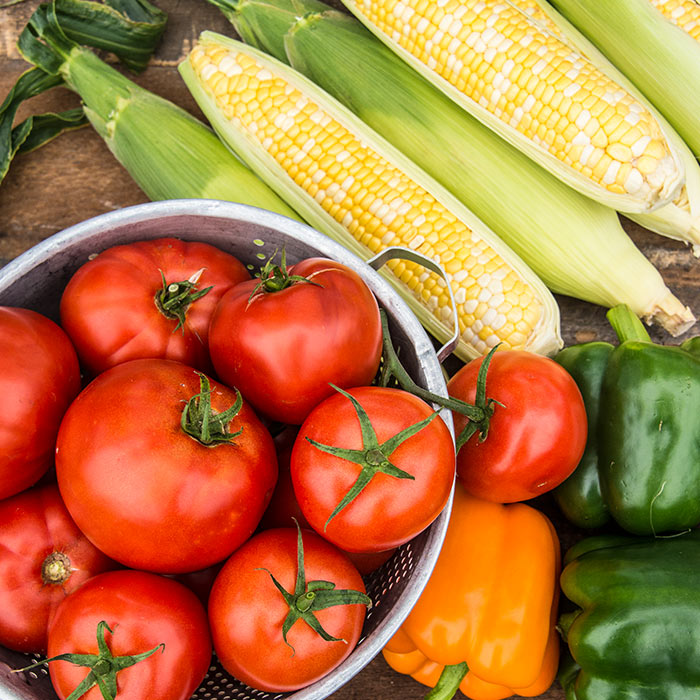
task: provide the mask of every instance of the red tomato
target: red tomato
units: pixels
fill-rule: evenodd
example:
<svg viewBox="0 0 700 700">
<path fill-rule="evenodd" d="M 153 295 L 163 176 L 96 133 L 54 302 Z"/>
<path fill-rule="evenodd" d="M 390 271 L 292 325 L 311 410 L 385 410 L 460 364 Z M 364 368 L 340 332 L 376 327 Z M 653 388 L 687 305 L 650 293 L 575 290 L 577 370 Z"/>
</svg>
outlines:
<svg viewBox="0 0 700 700">
<path fill-rule="evenodd" d="M 53 464 L 56 437 L 63 414 L 80 389 L 80 373 L 76 353 L 67 336 L 53 321 L 33 311 L 18 308 L 0 307 L 0 346 L 2 350 L 2 369 L 0 376 L 0 499 L 9 497 L 35 484 Z"/>
<path fill-rule="evenodd" d="M 190 367 L 167 360 L 136 360 L 117 366 L 98 376 L 76 399 L 67 412 L 58 434 L 56 466 L 59 486 L 69 512 L 91 541 L 108 555 L 127 566 L 163 573 L 181 573 L 203 569 L 227 557 L 253 533 L 269 500 L 277 477 L 276 457 L 272 437 L 245 402 L 228 426 L 230 432 L 242 431 L 232 442 L 206 446 L 180 428 L 182 410 L 191 397 L 200 394 L 200 374 Z M 220 414 L 235 403 L 237 396 L 233 390 L 219 384 L 211 386 L 212 409 Z"/>
<path fill-rule="evenodd" d="M 223 296 L 212 318 L 209 341 L 212 361 L 219 377 L 230 386 L 236 386 L 257 410 L 276 421 L 299 425 L 313 407 L 333 392 L 329 382 L 345 388 L 371 383 L 378 368 L 382 346 L 382 333 L 378 305 L 371 291 L 358 274 L 339 263 L 326 259 L 314 258 L 302 261 L 290 268 L 288 274 L 307 278 L 307 282 L 297 281 L 278 291 L 256 290 L 261 280 L 252 280 L 236 286 Z"/>
<path fill-rule="evenodd" d="M 278 480 L 270 502 L 264 514 L 260 524 L 261 529 L 291 527 L 296 519 L 300 527 L 311 527 L 302 512 L 293 489 L 290 467 L 291 452 L 298 430 L 295 426 L 286 429 L 274 438 L 277 451 L 279 472 Z M 395 547 L 386 551 L 378 552 L 344 552 L 362 575 L 366 575 L 377 569 L 393 555 Z"/>
<path fill-rule="evenodd" d="M 560 365 L 548 358 L 527 351 L 498 351 L 493 355 L 486 377 L 486 396 L 501 402 L 503 406 L 495 405 L 486 440 L 481 442 L 476 434 L 459 450 L 457 457 L 458 476 L 467 490 L 474 496 L 495 502 L 506 503 L 527 500 L 551 490 L 567 478 L 576 467 L 584 450 L 587 433 L 587 421 L 583 400 L 575 381 Z M 471 403 L 475 401 L 477 374 L 483 358 L 479 358 L 462 367 L 448 383 L 448 391 L 451 396 Z M 458 436 L 468 421 L 464 416 L 454 413 L 455 431 Z"/>
<path fill-rule="evenodd" d="M 364 445 L 357 413 L 349 398 L 337 393 L 314 409 L 302 426 L 292 451 L 291 470 L 294 490 L 303 513 L 311 525 L 317 532 L 343 550 L 358 552 L 379 552 L 401 545 L 426 528 L 439 514 L 449 498 L 455 475 L 455 454 L 451 434 L 439 416 L 393 450 L 379 456 L 371 450 L 373 458 L 384 459 L 415 478 L 409 479 L 378 472 L 353 501 L 333 517 L 326 527 L 328 519 L 358 479 L 363 467 L 347 459 L 329 454 L 310 443 L 309 438 L 325 445 L 351 449 L 367 454 L 368 445 Z M 366 412 L 381 445 L 405 429 L 431 416 L 433 412 L 428 404 L 405 390 L 376 387 L 356 387 L 350 391 Z"/>
<path fill-rule="evenodd" d="M 292 528 L 266 530 L 254 536 L 231 556 L 215 581 L 209 601 L 209 617 L 216 654 L 224 667 L 237 678 L 255 688 L 272 692 L 287 692 L 303 687 L 321 678 L 343 661 L 352 651 L 359 639 L 366 611 L 362 604 L 337 605 L 313 612 L 323 629 L 340 641 L 326 641 L 302 619 L 296 620 L 287 633 L 287 643 L 283 637 L 283 623 L 291 609 L 271 578 L 271 573 L 289 594 L 294 594 L 297 575 L 297 530 Z M 334 583 L 337 589 L 350 589 L 364 593 L 365 589 L 360 575 L 344 554 L 310 530 L 302 532 L 304 560 L 305 582 L 326 581 Z"/>
<path fill-rule="evenodd" d="M 70 593 L 92 576 L 116 567 L 115 563 L 94 547 L 76 526 L 63 504 L 57 486 L 50 484 L 40 487 L 34 487 L 0 502 L 0 548 L 3 552 L 0 561 L 0 644 L 22 652 L 41 652 L 46 650 L 46 638 L 49 621 L 59 603 Z"/>
<path fill-rule="evenodd" d="M 245 266 L 233 256 L 205 243 L 187 242 L 172 238 L 136 242 L 107 249 L 79 268 L 66 287 L 61 300 L 61 322 L 72 340 L 85 367 L 95 374 L 124 361 L 140 358 L 160 358 L 176 360 L 207 371 L 211 368 L 208 354 L 207 339 L 210 317 L 221 296 L 234 284 L 251 278 Z M 178 329 L 180 321 L 174 311 L 166 311 L 158 300 L 165 280 L 166 285 L 181 285 L 173 295 L 178 296 L 190 279 L 201 271 L 196 286 L 199 291 L 211 286 L 210 291 L 183 308 L 184 322 Z"/>
<path fill-rule="evenodd" d="M 146 658 L 116 674 L 118 700 L 188 700 L 201 683 L 209 667 L 212 649 L 206 614 L 203 606 L 193 593 L 177 582 L 154 574 L 126 570 L 102 574 L 91 579 L 64 600 L 58 608 L 49 629 L 48 656 L 52 657 L 63 653 L 98 654 L 96 630 L 101 621 L 105 621 L 113 633 L 106 631 L 105 638 L 110 651 L 114 657 L 142 654 L 164 643 L 164 647 Z M 88 669 L 62 660 L 49 663 L 51 680 L 58 696 L 63 700 L 88 676 Z M 103 700 L 99 689 L 95 686 L 82 696 L 82 700 Z"/>
</svg>

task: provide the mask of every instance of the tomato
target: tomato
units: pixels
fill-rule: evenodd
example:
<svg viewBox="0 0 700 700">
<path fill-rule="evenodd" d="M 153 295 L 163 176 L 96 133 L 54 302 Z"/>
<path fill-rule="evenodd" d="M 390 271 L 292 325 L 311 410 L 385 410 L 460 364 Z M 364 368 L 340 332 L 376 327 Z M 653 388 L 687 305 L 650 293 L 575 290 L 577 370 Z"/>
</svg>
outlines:
<svg viewBox="0 0 700 700">
<path fill-rule="evenodd" d="M 312 582 L 332 582 L 337 590 L 351 590 L 363 595 L 365 588 L 360 575 L 344 554 L 310 530 L 300 531 L 303 544 L 303 560 L 299 566 L 298 531 L 292 528 L 266 530 L 254 536 L 230 557 L 214 583 L 209 601 L 209 617 L 215 651 L 224 668 L 237 678 L 255 688 L 272 692 L 287 692 L 303 687 L 321 678 L 343 661 L 352 651 L 359 639 L 366 611 L 364 604 L 355 603 L 334 605 L 312 613 L 325 632 L 337 640 L 326 640 L 303 619 L 296 619 L 284 637 L 283 626 L 292 608 L 273 581 L 273 576 L 292 599 L 292 604 L 313 587 Z M 302 589 L 297 591 L 297 576 L 300 569 L 305 573 Z"/>
<path fill-rule="evenodd" d="M 587 422 L 584 404 L 578 387 L 568 372 L 551 359 L 525 351 L 496 351 L 493 356 L 486 377 L 486 395 L 502 404 L 495 404 L 486 439 L 480 442 L 478 434 L 473 436 L 460 448 L 457 457 L 458 475 L 466 490 L 476 497 L 502 503 L 528 500 L 554 488 L 570 475 L 577 465 L 584 450 L 587 433 Z M 448 391 L 451 396 L 471 403 L 475 401 L 477 376 L 483 358 L 477 358 L 461 368 L 448 383 Z M 455 432 L 459 435 L 468 421 L 465 417 L 454 412 Z"/>
<path fill-rule="evenodd" d="M 40 314 L 24 308 L 0 307 L 0 346 L 2 350 L 2 369 L 0 376 L 0 499 L 14 495 L 36 483 L 53 464 L 56 437 L 63 414 L 80 389 L 80 372 L 76 353 L 68 337 L 57 324 Z"/>
<path fill-rule="evenodd" d="M 212 317 L 209 340 L 211 357 L 218 375 L 227 384 L 237 387 L 253 406 L 271 419 L 290 424 L 300 424 L 313 407 L 333 392 L 330 382 L 345 388 L 371 383 L 378 368 L 382 346 L 382 333 L 378 305 L 371 291 L 359 275 L 341 264 L 327 259 L 311 258 L 292 266 L 287 273 L 275 266 L 277 274 L 270 277 L 274 291 L 268 291 L 265 285 L 268 273 L 263 272 L 263 280 L 252 280 L 236 286 L 223 296 Z"/>
<path fill-rule="evenodd" d="M 384 551 L 408 541 L 428 526 L 439 514 L 447 502 L 453 485 L 455 470 L 455 453 L 451 434 L 443 421 L 437 417 L 393 449 L 385 443 L 404 430 L 433 416 L 432 408 L 421 399 L 403 390 L 371 386 L 351 389 L 348 393 L 357 400 L 368 416 L 380 448 L 364 443 L 359 417 L 354 405 L 346 395 L 337 393 L 316 407 L 302 425 L 292 451 L 291 470 L 294 491 L 302 511 L 314 530 L 343 550 L 358 552 Z M 362 472 L 372 477 L 356 498 L 331 518 L 332 514 L 356 483 Z M 358 459 L 365 460 L 362 466 L 343 457 L 333 455 L 311 444 L 310 440 L 337 448 L 356 450 Z M 380 471 L 387 462 L 407 474 L 402 478 Z"/>
<path fill-rule="evenodd" d="M 127 566 L 163 573 L 181 573 L 203 569 L 227 557 L 253 533 L 270 498 L 277 476 L 275 449 L 271 436 L 245 401 L 236 415 L 222 419 L 225 428 L 236 435 L 228 442 L 204 444 L 181 428 L 182 409 L 198 402 L 203 416 L 194 414 L 193 428 L 202 429 L 204 413 L 209 416 L 209 427 L 219 423 L 206 405 L 210 400 L 213 412 L 221 415 L 238 401 L 236 392 L 218 383 L 207 388 L 208 379 L 189 367 L 173 361 L 143 359 L 118 365 L 98 376 L 75 400 L 66 414 L 58 435 L 56 465 L 59 487 L 70 514 L 92 542 L 111 557 Z"/>
<path fill-rule="evenodd" d="M 289 426 L 275 437 L 275 443 L 277 451 L 279 472 L 278 480 L 271 499 L 260 523 L 261 529 L 269 529 L 283 527 L 289 527 L 296 521 L 302 527 L 311 527 L 301 511 L 293 489 L 290 467 L 291 452 L 298 430 L 295 426 Z M 386 551 L 378 552 L 344 552 L 362 575 L 367 575 L 381 566 L 393 555 L 395 547 Z"/>
<path fill-rule="evenodd" d="M 61 601 L 90 577 L 116 567 L 115 563 L 94 547 L 79 530 L 68 513 L 54 484 L 49 484 L 39 487 L 34 487 L 0 502 L 0 547 L 3 552 L 0 562 L 0 644 L 22 652 L 40 652 L 46 650 L 46 635 L 50 618 Z"/>
<path fill-rule="evenodd" d="M 60 309 L 62 325 L 74 343 L 83 366 L 95 374 L 124 361 L 140 358 L 159 358 L 176 360 L 206 371 L 211 369 L 207 345 L 208 328 L 211 315 L 222 294 L 235 284 L 251 277 L 245 267 L 237 258 L 206 243 L 186 242 L 171 238 L 135 242 L 109 248 L 81 266 L 68 283 L 62 296 Z M 207 293 L 192 302 L 188 291 L 202 291 L 211 286 Z M 167 293 L 171 300 L 161 302 L 161 291 L 174 285 L 174 290 Z M 186 296 L 179 307 L 171 297 Z M 195 290 L 189 279 L 197 277 Z"/>
<path fill-rule="evenodd" d="M 117 700 L 188 700 L 201 683 L 209 667 L 212 649 L 205 609 L 193 593 L 177 582 L 158 575 L 136 571 L 124 570 L 101 574 L 89 580 L 60 604 L 49 628 L 47 654 L 51 657 L 61 654 L 98 654 L 97 631 L 100 622 L 105 622 L 111 631 L 105 629 L 104 638 L 113 657 L 144 654 L 160 645 L 164 645 L 146 658 L 116 673 Z M 51 680 L 58 696 L 63 700 L 88 676 L 88 668 L 60 660 L 50 662 L 49 669 Z M 82 696 L 83 700 L 103 700 L 99 688 L 95 686 Z"/>
</svg>

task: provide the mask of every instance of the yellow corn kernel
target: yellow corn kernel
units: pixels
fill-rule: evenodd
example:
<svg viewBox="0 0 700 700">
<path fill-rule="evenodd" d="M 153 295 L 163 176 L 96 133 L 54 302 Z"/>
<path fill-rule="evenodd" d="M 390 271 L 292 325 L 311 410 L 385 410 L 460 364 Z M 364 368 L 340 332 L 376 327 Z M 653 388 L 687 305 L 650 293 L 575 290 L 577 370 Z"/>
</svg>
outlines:
<svg viewBox="0 0 700 700">
<path fill-rule="evenodd" d="M 230 121 L 271 154 L 280 166 L 290 160 L 290 152 L 306 154 L 295 164 L 300 171 L 317 146 L 320 151 L 313 174 L 302 177 L 298 171 L 294 180 L 358 241 L 374 252 L 390 245 L 403 245 L 445 264 L 452 274 L 452 287 L 457 305 L 463 340 L 481 354 L 501 341 L 506 348 L 523 347 L 544 314 L 543 305 L 534 289 L 475 231 L 471 229 L 426 190 L 379 153 L 375 152 L 320 105 L 316 104 L 288 82 L 283 92 L 285 99 L 270 105 L 257 120 L 256 128 L 251 131 L 246 114 L 260 103 L 259 97 L 275 81 L 280 79 L 249 56 L 232 48 L 223 55 L 217 46 L 197 46 L 190 54 L 190 62 L 203 86 L 213 95 L 221 112 L 235 104 Z M 389 267 L 441 322 L 449 321 L 451 310 L 444 280 L 418 264 L 406 260 L 388 262 Z M 225 95 L 211 87 L 219 84 L 222 63 L 228 68 L 231 61 L 241 69 L 230 69 L 229 89 Z M 312 137 L 304 126 L 309 120 L 322 128 Z M 276 140 L 291 143 L 275 151 L 272 147 Z M 235 84 L 239 79 L 247 88 L 240 92 Z M 301 99 L 306 100 L 304 112 L 297 107 Z"/>
<path fill-rule="evenodd" d="M 648 0 L 654 6 L 670 21 L 688 34 L 697 41 L 700 42 L 700 4 L 694 0 Z"/>
<path fill-rule="evenodd" d="M 445 3 L 433 14 L 420 14 L 418 0 L 355 0 L 354 7 L 376 27 L 414 57 L 420 59 L 415 38 L 418 32 L 403 32 L 405 12 L 411 12 L 412 26 L 417 29 L 422 23 L 425 48 L 435 57 L 425 65 L 472 101 L 528 139 L 533 141 L 564 165 L 591 179 L 594 185 L 608 191 L 632 194 L 652 202 L 675 188 L 678 177 L 678 167 L 657 123 L 643 106 L 572 47 L 534 0 L 462 0 L 456 5 L 462 12 L 451 12 Z M 569 146 L 607 147 L 610 156 L 617 152 L 617 140 L 626 148 L 638 143 L 633 159 L 644 158 L 644 177 L 640 187 L 635 180 L 628 191 L 626 180 L 610 179 L 608 169 L 601 175 L 573 157 L 576 151 Z M 445 50 L 452 55 L 456 46 L 465 44 L 472 50 L 472 60 L 456 70 L 455 60 L 447 62 L 440 58 Z M 543 105 L 564 115 L 556 123 Z M 642 144 L 663 143 L 663 151 L 654 148 L 647 151 Z M 470 81 L 469 75 L 483 76 L 483 81 Z M 650 171 L 650 159 L 657 163 Z M 604 119 L 588 124 L 604 114 Z"/>
</svg>

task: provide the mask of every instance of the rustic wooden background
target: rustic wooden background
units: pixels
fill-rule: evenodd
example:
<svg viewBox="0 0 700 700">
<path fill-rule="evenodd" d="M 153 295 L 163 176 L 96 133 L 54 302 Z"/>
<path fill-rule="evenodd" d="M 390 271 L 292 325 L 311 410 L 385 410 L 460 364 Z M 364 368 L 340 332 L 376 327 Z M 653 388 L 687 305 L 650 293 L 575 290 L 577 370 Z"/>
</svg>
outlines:
<svg viewBox="0 0 700 700">
<path fill-rule="evenodd" d="M 0 266 L 52 234 L 87 218 L 118 208 L 148 201 L 126 172 L 116 161 L 96 133 L 89 127 L 62 136 L 34 153 L 17 157 L 8 176 L 0 187 Z M 171 100 L 203 118 L 176 70 L 177 63 L 184 57 L 201 31 L 207 29 L 233 35 L 233 29 L 220 12 L 204 0 L 154 0 L 169 16 L 169 23 L 162 43 L 149 67 L 136 81 L 145 87 Z M 700 318 L 700 263 L 686 246 L 646 231 L 624 219 L 622 223 L 635 242 L 658 269 L 671 289 Z M 425 688 L 409 678 L 395 673 L 379 657 L 342 689 L 333 695 L 333 700 L 366 700 L 371 698 L 416 700 L 423 697 Z M 15 41 L 30 15 L 39 4 L 39 0 L 25 0 L 0 9 L 0 103 L 21 73 L 28 67 L 17 51 Z M 596 340 L 614 340 L 614 335 L 606 322 L 604 309 L 565 297 L 559 297 L 563 336 L 566 344 Z M 61 88 L 31 100 L 20 112 L 19 119 L 31 111 L 62 110 L 79 105 L 78 97 Z M 700 328 L 695 327 L 676 341 L 655 328 L 650 331 L 657 342 L 672 343 L 700 333 Z M 549 692 L 541 696 L 539 700 L 561 700 L 564 694 L 556 682 Z"/>
</svg>

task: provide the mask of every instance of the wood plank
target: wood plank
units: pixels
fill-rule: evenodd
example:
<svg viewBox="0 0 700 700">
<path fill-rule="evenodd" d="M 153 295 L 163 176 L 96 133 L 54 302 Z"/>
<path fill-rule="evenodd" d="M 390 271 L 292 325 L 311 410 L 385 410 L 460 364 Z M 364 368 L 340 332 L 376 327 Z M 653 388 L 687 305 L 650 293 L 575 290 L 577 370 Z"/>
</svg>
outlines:
<svg viewBox="0 0 700 700">
<path fill-rule="evenodd" d="M 63 136 L 34 153 L 18 157 L 0 190 L 0 266 L 50 235 L 84 219 L 112 210 L 148 201 L 145 196 L 116 161 L 97 134 L 89 127 Z M 233 29 L 217 9 L 202 1 L 157 0 L 157 4 L 169 14 L 169 24 L 162 44 L 147 71 L 135 79 L 139 84 L 173 101 L 202 119 L 201 114 L 176 71 L 176 65 L 186 54 L 201 30 L 208 29 L 233 35 Z M 686 246 L 655 235 L 624 219 L 623 225 L 646 256 L 657 266 L 667 283 L 696 314 L 700 317 L 700 283 L 697 260 Z M 411 700 L 423 697 L 425 689 L 410 678 L 394 673 L 380 656 L 343 688 L 332 695 L 334 700 L 365 700 L 369 698 L 401 698 Z M 15 47 L 16 36 L 40 1 L 29 0 L 0 11 L 0 102 L 26 66 Z M 566 344 L 602 339 L 613 341 L 614 335 L 605 320 L 605 309 L 558 295 L 562 317 L 562 332 Z M 20 117 L 37 110 L 62 110 L 80 104 L 77 95 L 58 89 L 32 100 L 20 113 Z M 547 499 L 539 503 L 557 521 L 565 546 L 578 535 L 557 520 L 556 510 Z M 540 700 L 562 700 L 563 692 L 556 682 L 551 690 L 540 696 Z M 677 343 L 660 329 L 652 329 L 652 338 L 658 342 Z M 700 330 L 693 328 L 682 337 L 696 336 Z"/>
</svg>

